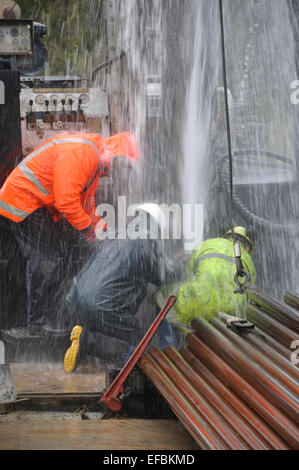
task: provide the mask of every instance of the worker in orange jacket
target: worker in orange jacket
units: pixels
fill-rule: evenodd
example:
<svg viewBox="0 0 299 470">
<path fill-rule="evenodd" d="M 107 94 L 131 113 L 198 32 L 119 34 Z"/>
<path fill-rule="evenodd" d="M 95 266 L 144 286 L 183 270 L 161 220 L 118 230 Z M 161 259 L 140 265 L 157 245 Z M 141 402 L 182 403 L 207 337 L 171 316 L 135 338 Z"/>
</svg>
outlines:
<svg viewBox="0 0 299 470">
<path fill-rule="evenodd" d="M 38 331 L 48 323 L 57 322 L 57 312 L 61 306 L 62 296 L 62 284 L 67 274 L 73 275 L 67 270 L 79 256 L 78 246 L 82 245 L 82 240 L 95 243 L 96 239 L 94 228 L 99 219 L 96 215 L 95 198 L 101 176 L 105 175 L 115 167 L 115 161 L 122 164 L 117 166 L 120 170 L 125 161 L 129 165 L 140 158 L 137 139 L 129 133 L 123 133 L 105 139 L 97 134 L 61 134 L 44 142 L 26 157 L 11 173 L 0 190 L 0 216 L 12 232 L 26 260 L 26 279 L 28 299 L 28 324 L 33 331 Z"/>
</svg>

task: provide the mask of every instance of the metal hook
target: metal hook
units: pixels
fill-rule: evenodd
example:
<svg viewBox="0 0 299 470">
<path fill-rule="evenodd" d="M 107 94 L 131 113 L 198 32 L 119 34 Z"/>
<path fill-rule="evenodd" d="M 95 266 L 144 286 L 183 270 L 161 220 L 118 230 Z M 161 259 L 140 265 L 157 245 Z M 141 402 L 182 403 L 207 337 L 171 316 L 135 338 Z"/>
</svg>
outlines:
<svg viewBox="0 0 299 470">
<path fill-rule="evenodd" d="M 238 294 L 243 294 L 246 289 L 250 286 L 250 277 L 248 272 L 246 271 L 241 262 L 241 267 L 237 272 L 234 279 L 238 287 L 238 289 L 234 291 L 235 294 L 240 293 Z M 239 279 L 239 277 L 246 277 L 245 282 L 241 283 Z"/>
</svg>

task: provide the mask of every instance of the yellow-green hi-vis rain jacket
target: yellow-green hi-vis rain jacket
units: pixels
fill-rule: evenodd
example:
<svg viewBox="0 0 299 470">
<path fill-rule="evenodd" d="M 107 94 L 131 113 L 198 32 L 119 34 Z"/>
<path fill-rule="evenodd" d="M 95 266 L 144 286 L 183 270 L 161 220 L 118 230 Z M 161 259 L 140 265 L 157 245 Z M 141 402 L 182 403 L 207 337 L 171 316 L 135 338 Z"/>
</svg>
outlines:
<svg viewBox="0 0 299 470">
<path fill-rule="evenodd" d="M 171 293 L 177 295 L 177 301 L 171 313 L 167 317 L 168 321 L 174 324 L 187 332 L 190 328 L 191 322 L 196 316 L 208 320 L 222 312 L 235 316 L 241 316 L 246 307 L 246 298 L 245 294 L 234 294 L 237 287 L 235 282 L 236 268 L 233 241 L 220 238 L 215 238 L 203 242 L 199 247 L 195 248 L 189 261 L 186 270 L 185 277 L 185 282 L 171 286 L 166 286 L 158 296 L 158 303 L 162 293 L 164 298 Z M 254 285 L 256 280 L 256 272 L 251 255 L 247 253 L 241 244 L 241 257 L 244 267 L 250 275 L 250 285 Z"/>
</svg>

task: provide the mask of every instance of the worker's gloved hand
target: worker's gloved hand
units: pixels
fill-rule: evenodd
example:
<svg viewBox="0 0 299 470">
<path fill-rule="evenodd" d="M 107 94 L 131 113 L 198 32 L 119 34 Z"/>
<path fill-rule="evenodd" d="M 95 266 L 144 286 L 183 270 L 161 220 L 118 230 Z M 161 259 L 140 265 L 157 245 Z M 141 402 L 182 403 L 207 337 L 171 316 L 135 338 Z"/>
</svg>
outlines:
<svg viewBox="0 0 299 470">
<path fill-rule="evenodd" d="M 92 228 L 91 226 L 81 232 L 81 234 L 82 238 L 90 244 L 94 245 L 95 244 L 99 241 L 97 237 L 96 236 L 95 232 Z"/>
</svg>

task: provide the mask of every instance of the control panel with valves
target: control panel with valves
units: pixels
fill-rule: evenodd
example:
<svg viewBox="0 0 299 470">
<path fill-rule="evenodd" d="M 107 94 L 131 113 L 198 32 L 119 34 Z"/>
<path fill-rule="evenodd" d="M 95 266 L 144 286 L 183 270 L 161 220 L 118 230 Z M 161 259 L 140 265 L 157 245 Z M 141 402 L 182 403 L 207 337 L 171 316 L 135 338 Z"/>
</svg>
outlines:
<svg viewBox="0 0 299 470">
<path fill-rule="evenodd" d="M 61 77 L 54 76 L 50 77 L 21 77 L 21 91 L 20 98 L 22 141 L 22 148 L 24 157 L 43 141 L 63 132 L 91 132 L 99 133 L 104 136 L 110 136 L 110 125 L 107 93 L 99 87 L 88 87 L 86 77 L 82 76 Z"/>
<path fill-rule="evenodd" d="M 30 131 L 43 130 L 53 130 L 57 131 L 62 130 L 67 130 L 74 127 L 77 130 L 81 130 L 87 128 L 87 118 L 82 107 L 83 99 L 82 95 L 77 99 L 71 95 L 61 98 L 55 94 L 50 97 L 39 95 L 36 96 L 35 100 L 31 99 L 29 101 L 30 112 L 26 112 L 26 129 Z"/>
</svg>

